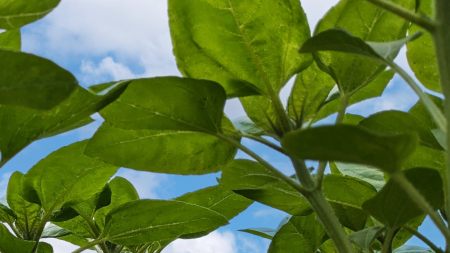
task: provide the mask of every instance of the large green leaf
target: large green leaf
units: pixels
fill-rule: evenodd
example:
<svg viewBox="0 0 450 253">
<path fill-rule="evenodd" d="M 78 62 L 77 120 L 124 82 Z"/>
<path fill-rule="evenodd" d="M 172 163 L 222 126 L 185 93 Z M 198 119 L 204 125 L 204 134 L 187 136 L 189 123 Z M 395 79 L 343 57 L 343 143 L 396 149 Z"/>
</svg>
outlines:
<svg viewBox="0 0 450 253">
<path fill-rule="evenodd" d="M 367 201 L 363 205 L 363 209 L 379 221 L 386 225 L 390 229 L 398 229 L 412 219 L 423 214 L 423 211 L 416 204 L 396 181 L 390 180 L 382 190 L 373 198 Z M 442 207 L 444 199 L 443 186 L 442 180 L 439 174 L 436 170 L 424 168 L 415 168 L 404 171 L 406 177 L 425 198 L 434 209 L 438 209 Z"/>
<path fill-rule="evenodd" d="M 322 224 L 318 220 L 315 213 L 305 216 L 292 216 L 287 223 L 282 226 L 273 238 L 268 251 L 269 253 L 282 252 L 311 253 L 316 253 L 321 244 L 327 240 L 328 238 L 326 231 Z"/>
<path fill-rule="evenodd" d="M 178 67 L 184 76 L 201 79 L 213 80 L 221 84 L 226 89 L 228 97 L 251 95 L 259 93 L 267 94 L 268 85 L 277 93 L 292 76 L 308 66 L 313 58 L 309 55 L 301 55 L 296 52 L 306 39 L 310 38 L 310 32 L 306 17 L 298 1 L 292 0 L 281 1 L 263 0 L 240 1 L 230 0 L 201 0 L 195 1 L 169 0 L 169 17 L 173 45 Z"/>
<path fill-rule="evenodd" d="M 3 165 L 21 150 L 31 143 L 36 140 L 53 136 L 82 126 L 90 123 L 93 121 L 90 116 L 104 107 L 117 98 L 123 91 L 126 87 L 127 83 L 121 82 L 119 86 L 102 96 L 97 96 L 78 86 L 70 97 L 54 108 L 48 111 L 36 110 L 12 106 L 0 106 L 0 122 L 8 122 L 8 124 L 0 124 L 0 142 L 1 160 L 0 165 Z"/>
<path fill-rule="evenodd" d="M 431 129 L 437 129 L 438 127 L 432 118 L 430 114 L 421 100 L 419 100 L 408 112 L 421 120 Z M 427 94 L 431 100 L 435 103 L 437 107 L 443 111 L 443 99 L 429 94 Z"/>
<path fill-rule="evenodd" d="M 160 78 L 143 79 L 132 81 L 124 93 L 114 102 L 105 108 L 100 112 L 106 121 L 119 128 L 125 129 L 142 130 L 163 130 L 192 131 L 212 133 L 217 133 L 221 132 L 221 123 L 223 116 L 223 110 L 226 99 L 226 95 L 223 89 L 219 84 L 209 81 L 186 78 L 170 77 L 158 77 Z"/>
<path fill-rule="evenodd" d="M 308 68 L 297 75 L 297 76 L 288 101 L 288 107 L 287 107 L 289 116 L 297 123 L 297 128 L 301 127 L 299 123 L 307 122 L 315 117 L 328 97 L 329 94 L 335 85 L 335 81 L 327 74 L 321 70 L 319 68 L 315 62 Z"/>
<path fill-rule="evenodd" d="M 111 200 L 109 205 L 102 208 L 97 211 L 94 216 L 96 224 L 102 229 L 104 228 L 105 224 L 105 218 L 108 213 L 113 209 L 125 203 L 139 199 L 139 195 L 133 185 L 127 180 L 121 177 L 116 177 L 108 183 L 111 190 Z"/>
<path fill-rule="evenodd" d="M 353 230 L 360 230 L 364 229 L 368 216 L 366 212 L 362 210 L 362 204 L 376 195 L 377 191 L 373 186 L 366 182 L 352 177 L 330 174 L 323 178 L 323 192 L 327 200 L 331 205 L 335 212 L 335 213 L 342 225 Z"/>
<path fill-rule="evenodd" d="M 110 212 L 106 218 L 106 225 L 99 239 L 102 241 L 110 241 L 113 243 L 123 245 L 133 245 L 156 241 L 174 239 L 185 234 L 191 234 L 206 231 L 228 224 L 227 219 L 220 214 L 207 208 L 182 202 L 175 201 L 153 200 L 138 200 L 126 203 Z"/>
<path fill-rule="evenodd" d="M 342 174 L 360 179 L 369 183 L 373 186 L 379 191 L 386 183 L 384 177 L 384 173 L 375 168 L 369 166 L 357 164 L 351 164 L 347 163 L 335 162 L 335 164 L 340 173 Z"/>
<path fill-rule="evenodd" d="M 20 29 L 15 29 L 7 31 L 0 33 L 0 49 L 14 50 L 19 51 L 21 50 L 21 36 Z"/>
<path fill-rule="evenodd" d="M 78 86 L 75 77 L 69 72 L 49 60 L 30 54 L 0 49 L 0 76 L 0 80 L 9 80 L 6 82 L 2 82 L 0 86 L 0 104 L 5 105 L 13 105 L 26 107 L 36 109 L 45 110 L 50 109 L 65 100 L 74 90 Z"/>
<path fill-rule="evenodd" d="M 420 140 L 420 144 L 426 146 L 441 150 L 443 149 L 440 144 L 436 139 L 431 130 L 426 124 L 411 114 L 404 112 L 391 110 L 393 111 L 384 111 L 374 114 L 360 122 L 359 125 L 360 126 L 370 130 L 384 134 L 394 134 L 399 133 L 414 132 L 418 135 Z"/>
<path fill-rule="evenodd" d="M 439 92 L 441 91 L 439 74 L 436 55 L 434 44 L 432 37 L 429 33 L 424 33 L 422 37 L 412 42 L 407 44 L 407 57 L 409 65 L 418 80 L 428 89 Z M 419 11 L 424 14 L 433 15 L 434 4 L 434 0 L 421 0 Z M 423 29 L 412 23 L 408 31 L 411 34 L 421 31 L 423 31 Z"/>
<path fill-rule="evenodd" d="M 329 11 L 316 27 L 315 35 L 331 28 L 338 27 L 348 30 L 350 33 L 364 41 L 383 42 L 398 40 L 405 37 L 407 27 L 410 24 L 401 18 L 366 1 L 354 0 L 341 0 L 338 4 Z M 322 63 L 328 68 L 328 72 L 334 76 L 340 91 L 349 94 L 367 85 L 384 70 L 385 66 L 373 60 L 356 55 L 352 56 L 339 52 L 319 52 L 318 56 Z M 390 2 L 394 3 L 409 9 L 414 9 L 415 4 L 414 0 L 391 0 Z M 331 38 L 336 40 L 336 37 Z"/>
<path fill-rule="evenodd" d="M 432 168 L 444 173 L 446 164 L 445 159 L 445 152 L 433 149 L 425 146 L 419 145 L 413 153 L 405 161 L 403 165 L 403 169 L 408 169 L 416 167 L 421 167 Z"/>
<path fill-rule="evenodd" d="M 78 142 L 62 148 L 52 153 L 48 156 L 40 161 L 29 170 L 22 181 L 24 198 L 30 201 L 35 201 L 37 196 L 40 205 L 47 214 L 51 214 L 62 207 L 72 206 L 87 200 L 94 194 L 100 191 L 108 181 L 111 176 L 115 174 L 118 168 L 87 156 L 83 154 L 88 141 Z"/>
<path fill-rule="evenodd" d="M 360 231 L 355 232 L 349 235 L 349 240 L 350 238 L 351 242 L 357 245 L 363 249 L 368 252 L 370 252 L 371 246 L 375 239 L 382 234 L 385 230 L 385 228 L 380 226 L 373 226 L 375 227 L 370 227 Z"/>
<path fill-rule="evenodd" d="M 5 29 L 18 28 L 25 25 L 40 19 L 46 15 L 50 12 L 59 4 L 60 0 L 33 0 L 21 1 L 9 0 L 5 0 L 0 2 L 0 29 Z"/>
<path fill-rule="evenodd" d="M 5 253 L 13 253 L 22 252 L 26 253 L 31 252 L 31 251 L 34 247 L 36 243 L 35 242 L 27 241 L 18 238 L 13 235 L 9 232 L 8 228 L 4 225 L 0 223 L 0 252 Z"/>
<path fill-rule="evenodd" d="M 373 98 L 380 97 L 388 84 L 394 75 L 394 71 L 390 70 L 386 70 L 366 86 L 361 88 L 353 93 L 349 100 L 349 106 L 363 101 L 369 99 Z M 337 89 L 333 89 L 328 96 L 327 100 L 325 101 L 320 110 L 314 120 L 317 121 L 337 112 L 338 112 L 340 105 L 341 101 L 339 89 L 335 88 Z"/>
<path fill-rule="evenodd" d="M 68 231 L 64 229 L 53 224 L 49 224 L 51 225 L 46 226 L 41 236 L 41 238 L 57 238 L 73 234 L 71 231 Z"/>
<path fill-rule="evenodd" d="M 348 125 L 338 125 L 334 126 L 323 126 L 309 129 L 302 131 L 298 130 L 287 134 L 282 140 L 282 147 L 294 156 L 301 159 L 308 159 L 324 161 L 335 161 L 371 165 L 390 173 L 395 171 L 401 169 L 402 164 L 414 150 L 418 141 L 416 135 L 410 133 L 406 133 L 395 135 L 384 135 L 373 133 L 356 126 Z"/>
<path fill-rule="evenodd" d="M 89 143 L 86 150 L 86 154 L 92 157 L 96 157 L 108 163 L 137 170 L 174 174 L 191 175 L 196 175 L 217 172 L 221 170 L 231 162 L 237 152 L 236 148 L 212 135 L 194 131 L 162 130 L 127 130 L 116 128 L 105 121 L 97 131 Z M 228 129 L 233 127 L 230 121 L 224 118 L 223 123 Z"/>
<path fill-rule="evenodd" d="M 260 164 L 249 160 L 245 160 L 237 159 L 222 171 L 221 183 L 224 187 L 233 191 L 245 197 L 261 203 L 281 210 L 293 215 L 305 215 L 311 213 L 312 211 L 311 207 L 305 198 L 302 197 L 299 192 L 294 189 Z"/>
<path fill-rule="evenodd" d="M 21 233 L 23 238 L 28 240 L 32 240 L 34 236 L 37 231 L 41 221 L 41 207 L 38 205 L 25 200 L 22 196 L 22 181 L 25 175 L 20 172 L 14 172 L 11 176 L 8 184 L 7 193 L 7 200 L 10 207 L 13 210 L 17 217 L 15 225 Z"/>
</svg>

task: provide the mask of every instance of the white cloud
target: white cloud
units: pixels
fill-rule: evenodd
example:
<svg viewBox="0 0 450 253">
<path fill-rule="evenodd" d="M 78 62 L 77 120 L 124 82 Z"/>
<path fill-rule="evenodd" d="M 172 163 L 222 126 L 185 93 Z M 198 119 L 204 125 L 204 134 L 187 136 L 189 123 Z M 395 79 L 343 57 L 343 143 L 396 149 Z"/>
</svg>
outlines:
<svg viewBox="0 0 450 253">
<path fill-rule="evenodd" d="M 83 75 L 84 83 L 92 84 L 96 84 L 106 79 L 118 80 L 131 79 L 137 78 L 138 76 L 132 72 L 129 68 L 120 63 L 115 62 L 112 57 L 105 57 L 100 63 L 96 64 L 92 61 L 87 61 L 83 60 L 81 64 L 80 70 L 82 71 Z"/>
<path fill-rule="evenodd" d="M 10 172 L 6 172 L 8 173 L 3 173 L 0 177 L 0 198 L 6 195 L 7 188 L 10 177 L 13 174 Z"/>
<path fill-rule="evenodd" d="M 232 232 L 228 231 L 221 232 L 215 231 L 208 235 L 200 238 L 196 239 L 185 240 L 179 239 L 171 243 L 168 247 L 163 250 L 163 253 L 237 253 L 238 251 L 236 243 L 236 237 Z"/>
<path fill-rule="evenodd" d="M 137 171 L 128 169 L 121 169 L 116 175 L 124 178 L 131 182 L 134 186 L 139 194 L 140 198 L 148 198 L 155 199 L 159 198 L 158 194 L 156 190 L 160 190 L 161 186 L 163 182 L 167 185 L 166 180 L 167 182 L 167 175 L 148 172 Z"/>
<path fill-rule="evenodd" d="M 278 218 L 286 216 L 286 213 L 283 212 L 277 209 L 271 208 L 266 208 L 257 211 L 253 213 L 253 216 L 257 218 L 266 217 L 274 218 Z"/>
</svg>

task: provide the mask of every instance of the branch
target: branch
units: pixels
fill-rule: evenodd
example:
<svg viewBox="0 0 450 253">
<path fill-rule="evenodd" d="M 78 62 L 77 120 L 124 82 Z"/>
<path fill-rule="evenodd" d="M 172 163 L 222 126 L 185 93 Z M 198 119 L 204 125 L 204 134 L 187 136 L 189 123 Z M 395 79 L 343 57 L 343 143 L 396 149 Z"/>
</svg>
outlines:
<svg viewBox="0 0 450 253">
<path fill-rule="evenodd" d="M 406 224 L 403 228 L 421 240 L 426 244 L 434 251 L 437 253 L 444 253 L 444 251 L 440 248 L 438 247 L 434 244 L 427 238 L 422 234 L 416 230 L 411 227 L 407 225 Z"/>
</svg>

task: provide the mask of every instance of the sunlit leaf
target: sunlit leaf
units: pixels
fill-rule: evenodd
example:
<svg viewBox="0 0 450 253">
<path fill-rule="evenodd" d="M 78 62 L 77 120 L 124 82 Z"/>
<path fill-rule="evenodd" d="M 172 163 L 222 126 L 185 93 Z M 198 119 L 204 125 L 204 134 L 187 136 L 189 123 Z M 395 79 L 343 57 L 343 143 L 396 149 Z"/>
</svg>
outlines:
<svg viewBox="0 0 450 253">
<path fill-rule="evenodd" d="M 46 15 L 50 12 L 59 4 L 60 0 L 29 0 L 25 1 L 0 1 L 0 29 L 5 29 L 18 28 L 25 25 L 40 19 Z"/>
</svg>

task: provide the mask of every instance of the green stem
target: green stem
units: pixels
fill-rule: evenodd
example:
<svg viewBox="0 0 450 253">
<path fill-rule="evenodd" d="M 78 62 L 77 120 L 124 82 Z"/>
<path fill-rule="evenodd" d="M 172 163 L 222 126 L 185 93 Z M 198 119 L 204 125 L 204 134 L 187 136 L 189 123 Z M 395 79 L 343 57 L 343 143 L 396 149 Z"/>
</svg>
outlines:
<svg viewBox="0 0 450 253">
<path fill-rule="evenodd" d="M 350 97 L 345 94 L 342 94 L 340 100 L 341 98 L 341 101 L 337 116 L 335 123 L 337 125 L 342 123 L 345 116 L 346 110 L 348 106 Z"/>
<path fill-rule="evenodd" d="M 450 239 L 450 231 L 447 227 L 441 216 L 432 208 L 428 202 L 420 193 L 407 179 L 402 172 L 398 172 L 391 175 L 391 179 L 395 180 L 404 190 L 409 196 L 425 213 L 429 215 L 432 220 L 444 236 L 448 242 Z"/>
<path fill-rule="evenodd" d="M 395 230 L 391 229 L 390 228 L 387 232 L 387 234 L 384 242 L 383 245 L 381 253 L 390 253 L 392 250 L 392 242 L 395 235 Z"/>
<path fill-rule="evenodd" d="M 316 175 L 316 186 L 314 186 L 318 189 L 322 189 L 322 184 L 325 172 L 326 167 L 328 163 L 325 161 L 320 161 L 319 164 L 318 169 Z"/>
<path fill-rule="evenodd" d="M 88 224 L 94 234 L 95 238 L 93 239 L 97 239 L 100 235 L 100 232 L 96 226 L 96 225 L 91 222 L 93 221 L 89 219 L 83 215 L 82 216 L 82 217 Z M 101 248 L 104 253 L 109 253 L 109 251 L 105 243 L 106 242 L 101 242 L 103 243 L 99 243 L 100 248 Z"/>
<path fill-rule="evenodd" d="M 444 251 L 438 247 L 427 238 L 415 229 L 414 229 L 409 226 L 405 225 L 403 228 L 421 240 L 426 244 L 434 251 L 437 253 L 444 253 Z"/>
<path fill-rule="evenodd" d="M 33 247 L 32 253 L 36 253 L 38 249 L 39 243 L 40 240 L 44 229 L 45 229 L 45 226 L 50 219 L 51 215 L 51 212 L 47 213 L 45 213 L 41 220 L 41 221 L 39 225 L 36 233 L 33 239 L 36 243 L 34 249 Z"/>
<path fill-rule="evenodd" d="M 95 240 L 91 242 L 90 242 L 87 244 L 83 246 L 72 252 L 73 253 L 79 253 L 84 251 L 101 243 L 105 242 L 107 240 Z"/>
<path fill-rule="evenodd" d="M 241 136 L 258 142 L 263 144 L 285 155 L 287 155 L 283 149 L 279 146 L 261 137 L 259 137 L 247 134 L 241 134 Z"/>
<path fill-rule="evenodd" d="M 391 12 L 427 30 L 431 32 L 434 31 L 434 30 L 436 26 L 435 22 L 426 16 L 417 14 L 403 7 L 388 1 L 384 0 L 366 0 L 369 2 L 375 5 Z"/>
<path fill-rule="evenodd" d="M 7 223 L 10 227 L 14 233 L 18 238 L 23 239 L 22 235 L 20 233 L 17 229 L 12 222 L 7 222 Z"/>
<path fill-rule="evenodd" d="M 388 65 L 405 80 L 418 96 L 423 103 L 426 108 L 429 112 L 433 119 L 441 130 L 445 133 L 447 133 L 447 121 L 440 109 L 436 105 L 429 97 L 428 95 L 424 93 L 418 84 L 401 68 L 393 62 L 384 62 Z"/>
</svg>

